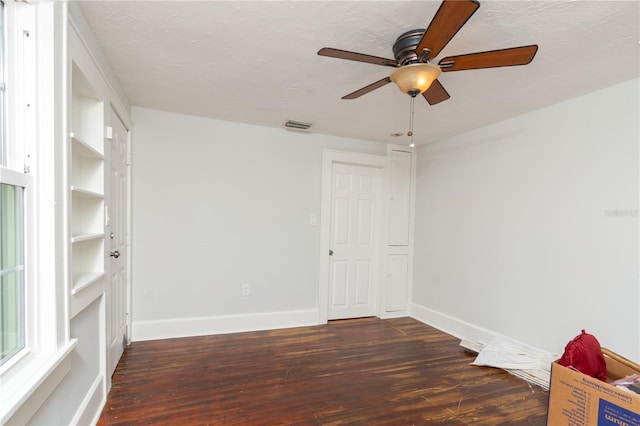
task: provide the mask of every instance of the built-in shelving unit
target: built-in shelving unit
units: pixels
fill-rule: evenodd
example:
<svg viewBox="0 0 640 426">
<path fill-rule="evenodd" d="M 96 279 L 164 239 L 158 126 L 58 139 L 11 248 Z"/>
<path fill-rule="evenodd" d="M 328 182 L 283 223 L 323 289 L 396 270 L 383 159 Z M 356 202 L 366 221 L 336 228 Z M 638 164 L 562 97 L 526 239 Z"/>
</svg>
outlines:
<svg viewBox="0 0 640 426">
<path fill-rule="evenodd" d="M 104 105 L 75 64 L 72 68 L 71 112 L 71 132 L 69 136 L 70 150 L 70 188 L 71 220 L 70 226 L 71 262 L 71 294 L 75 295 L 96 282 L 105 275 L 104 252 L 104 225 L 105 221 L 104 176 Z"/>
</svg>

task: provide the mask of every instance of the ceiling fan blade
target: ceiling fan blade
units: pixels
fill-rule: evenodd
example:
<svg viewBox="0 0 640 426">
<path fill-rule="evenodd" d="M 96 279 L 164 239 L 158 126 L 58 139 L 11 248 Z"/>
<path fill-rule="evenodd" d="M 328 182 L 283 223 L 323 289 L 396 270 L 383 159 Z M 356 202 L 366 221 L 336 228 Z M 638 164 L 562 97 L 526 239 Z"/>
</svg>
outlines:
<svg viewBox="0 0 640 426">
<path fill-rule="evenodd" d="M 424 97 L 430 105 L 435 105 L 450 98 L 450 96 L 446 90 L 436 78 L 431 85 L 423 94 Z"/>
<path fill-rule="evenodd" d="M 526 65 L 532 61 L 538 49 L 537 45 L 525 46 L 474 53 L 447 57 L 443 58 L 438 64 L 444 72 L 488 68 L 522 65 Z"/>
<path fill-rule="evenodd" d="M 479 2 L 475 0 L 444 0 L 432 20 L 419 43 L 415 51 L 419 57 L 424 49 L 428 49 L 432 52 L 425 59 L 437 57 L 441 51 L 455 35 L 480 6 Z"/>
<path fill-rule="evenodd" d="M 359 53 L 337 49 L 324 47 L 317 52 L 318 55 L 361 62 L 369 63 L 377 65 L 382 65 L 386 66 L 397 67 L 398 65 L 395 60 L 383 58 L 375 56 Z"/>
<path fill-rule="evenodd" d="M 386 77 L 382 79 L 362 88 L 342 97 L 342 99 L 355 99 L 363 95 L 381 87 L 391 82 L 390 77 Z"/>
</svg>

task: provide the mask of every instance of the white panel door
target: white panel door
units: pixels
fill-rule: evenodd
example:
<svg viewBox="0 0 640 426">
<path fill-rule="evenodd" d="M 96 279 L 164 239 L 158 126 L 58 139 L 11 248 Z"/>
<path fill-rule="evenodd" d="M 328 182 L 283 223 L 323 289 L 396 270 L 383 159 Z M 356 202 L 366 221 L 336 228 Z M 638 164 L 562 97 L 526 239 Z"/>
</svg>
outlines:
<svg viewBox="0 0 640 426">
<path fill-rule="evenodd" d="M 387 284 L 386 289 L 387 293 L 386 300 L 386 312 L 402 311 L 407 308 L 407 292 L 409 276 L 408 277 L 409 267 L 409 254 L 392 254 L 387 257 Z"/>
<path fill-rule="evenodd" d="M 127 162 L 128 136 L 126 128 L 114 111 L 111 111 L 112 121 L 112 138 L 108 142 L 108 180 L 109 188 L 107 200 L 108 208 L 107 232 L 109 243 L 110 256 L 109 279 L 106 292 L 107 328 L 107 367 L 109 376 L 113 373 L 123 352 L 127 342 L 127 262 L 128 236 L 127 215 L 128 185 Z"/>
<path fill-rule="evenodd" d="M 409 238 L 411 198 L 411 158 L 412 154 L 408 152 L 393 150 L 390 154 L 390 190 L 389 213 L 389 231 L 388 244 L 394 246 L 405 246 L 409 245 Z"/>
<path fill-rule="evenodd" d="M 334 164 L 332 168 L 331 214 L 329 272 L 328 319 L 339 319 L 363 317 L 376 315 L 376 308 L 378 281 L 379 212 L 380 208 L 382 172 L 380 168 L 345 164 Z"/>
</svg>

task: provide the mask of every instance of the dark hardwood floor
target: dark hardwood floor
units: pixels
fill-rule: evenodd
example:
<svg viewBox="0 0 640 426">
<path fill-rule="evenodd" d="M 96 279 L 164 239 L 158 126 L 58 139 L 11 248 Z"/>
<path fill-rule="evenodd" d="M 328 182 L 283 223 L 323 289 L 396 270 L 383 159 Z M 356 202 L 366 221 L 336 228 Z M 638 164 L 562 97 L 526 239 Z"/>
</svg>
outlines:
<svg viewBox="0 0 640 426">
<path fill-rule="evenodd" d="M 162 424 L 167 425 L 546 425 L 548 393 L 501 370 L 468 365 L 474 359 L 459 347 L 459 340 L 411 318 L 388 319 L 365 318 L 333 322 L 322 326 L 131 343 L 114 374 L 112 387 L 98 425 Z"/>
</svg>

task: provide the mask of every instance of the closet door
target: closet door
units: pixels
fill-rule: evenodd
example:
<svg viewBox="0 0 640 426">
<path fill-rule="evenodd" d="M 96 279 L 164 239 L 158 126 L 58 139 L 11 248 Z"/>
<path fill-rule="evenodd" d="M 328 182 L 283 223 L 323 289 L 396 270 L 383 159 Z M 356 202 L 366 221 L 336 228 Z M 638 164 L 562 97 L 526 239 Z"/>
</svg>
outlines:
<svg viewBox="0 0 640 426">
<path fill-rule="evenodd" d="M 388 150 L 390 180 L 389 191 L 388 237 L 386 251 L 386 262 L 385 266 L 386 276 L 385 313 L 392 313 L 406 312 L 408 308 L 408 303 L 410 288 L 410 282 L 412 249 L 411 227 L 413 199 L 412 176 L 413 158 L 414 152 L 397 148 Z"/>
<path fill-rule="evenodd" d="M 107 141 L 108 171 L 106 178 L 108 185 L 106 201 L 108 208 L 107 226 L 109 251 L 109 278 L 106 290 L 107 332 L 107 372 L 110 376 L 115 369 L 121 356 L 128 342 L 128 333 L 127 329 L 128 321 L 127 297 L 128 291 L 128 205 L 128 131 L 115 112 L 111 109 L 111 136 Z"/>
<path fill-rule="evenodd" d="M 409 246 L 411 194 L 411 169 L 412 153 L 403 151 L 392 150 L 390 153 L 390 191 L 389 214 L 389 239 L 388 244 L 392 246 Z"/>
</svg>

